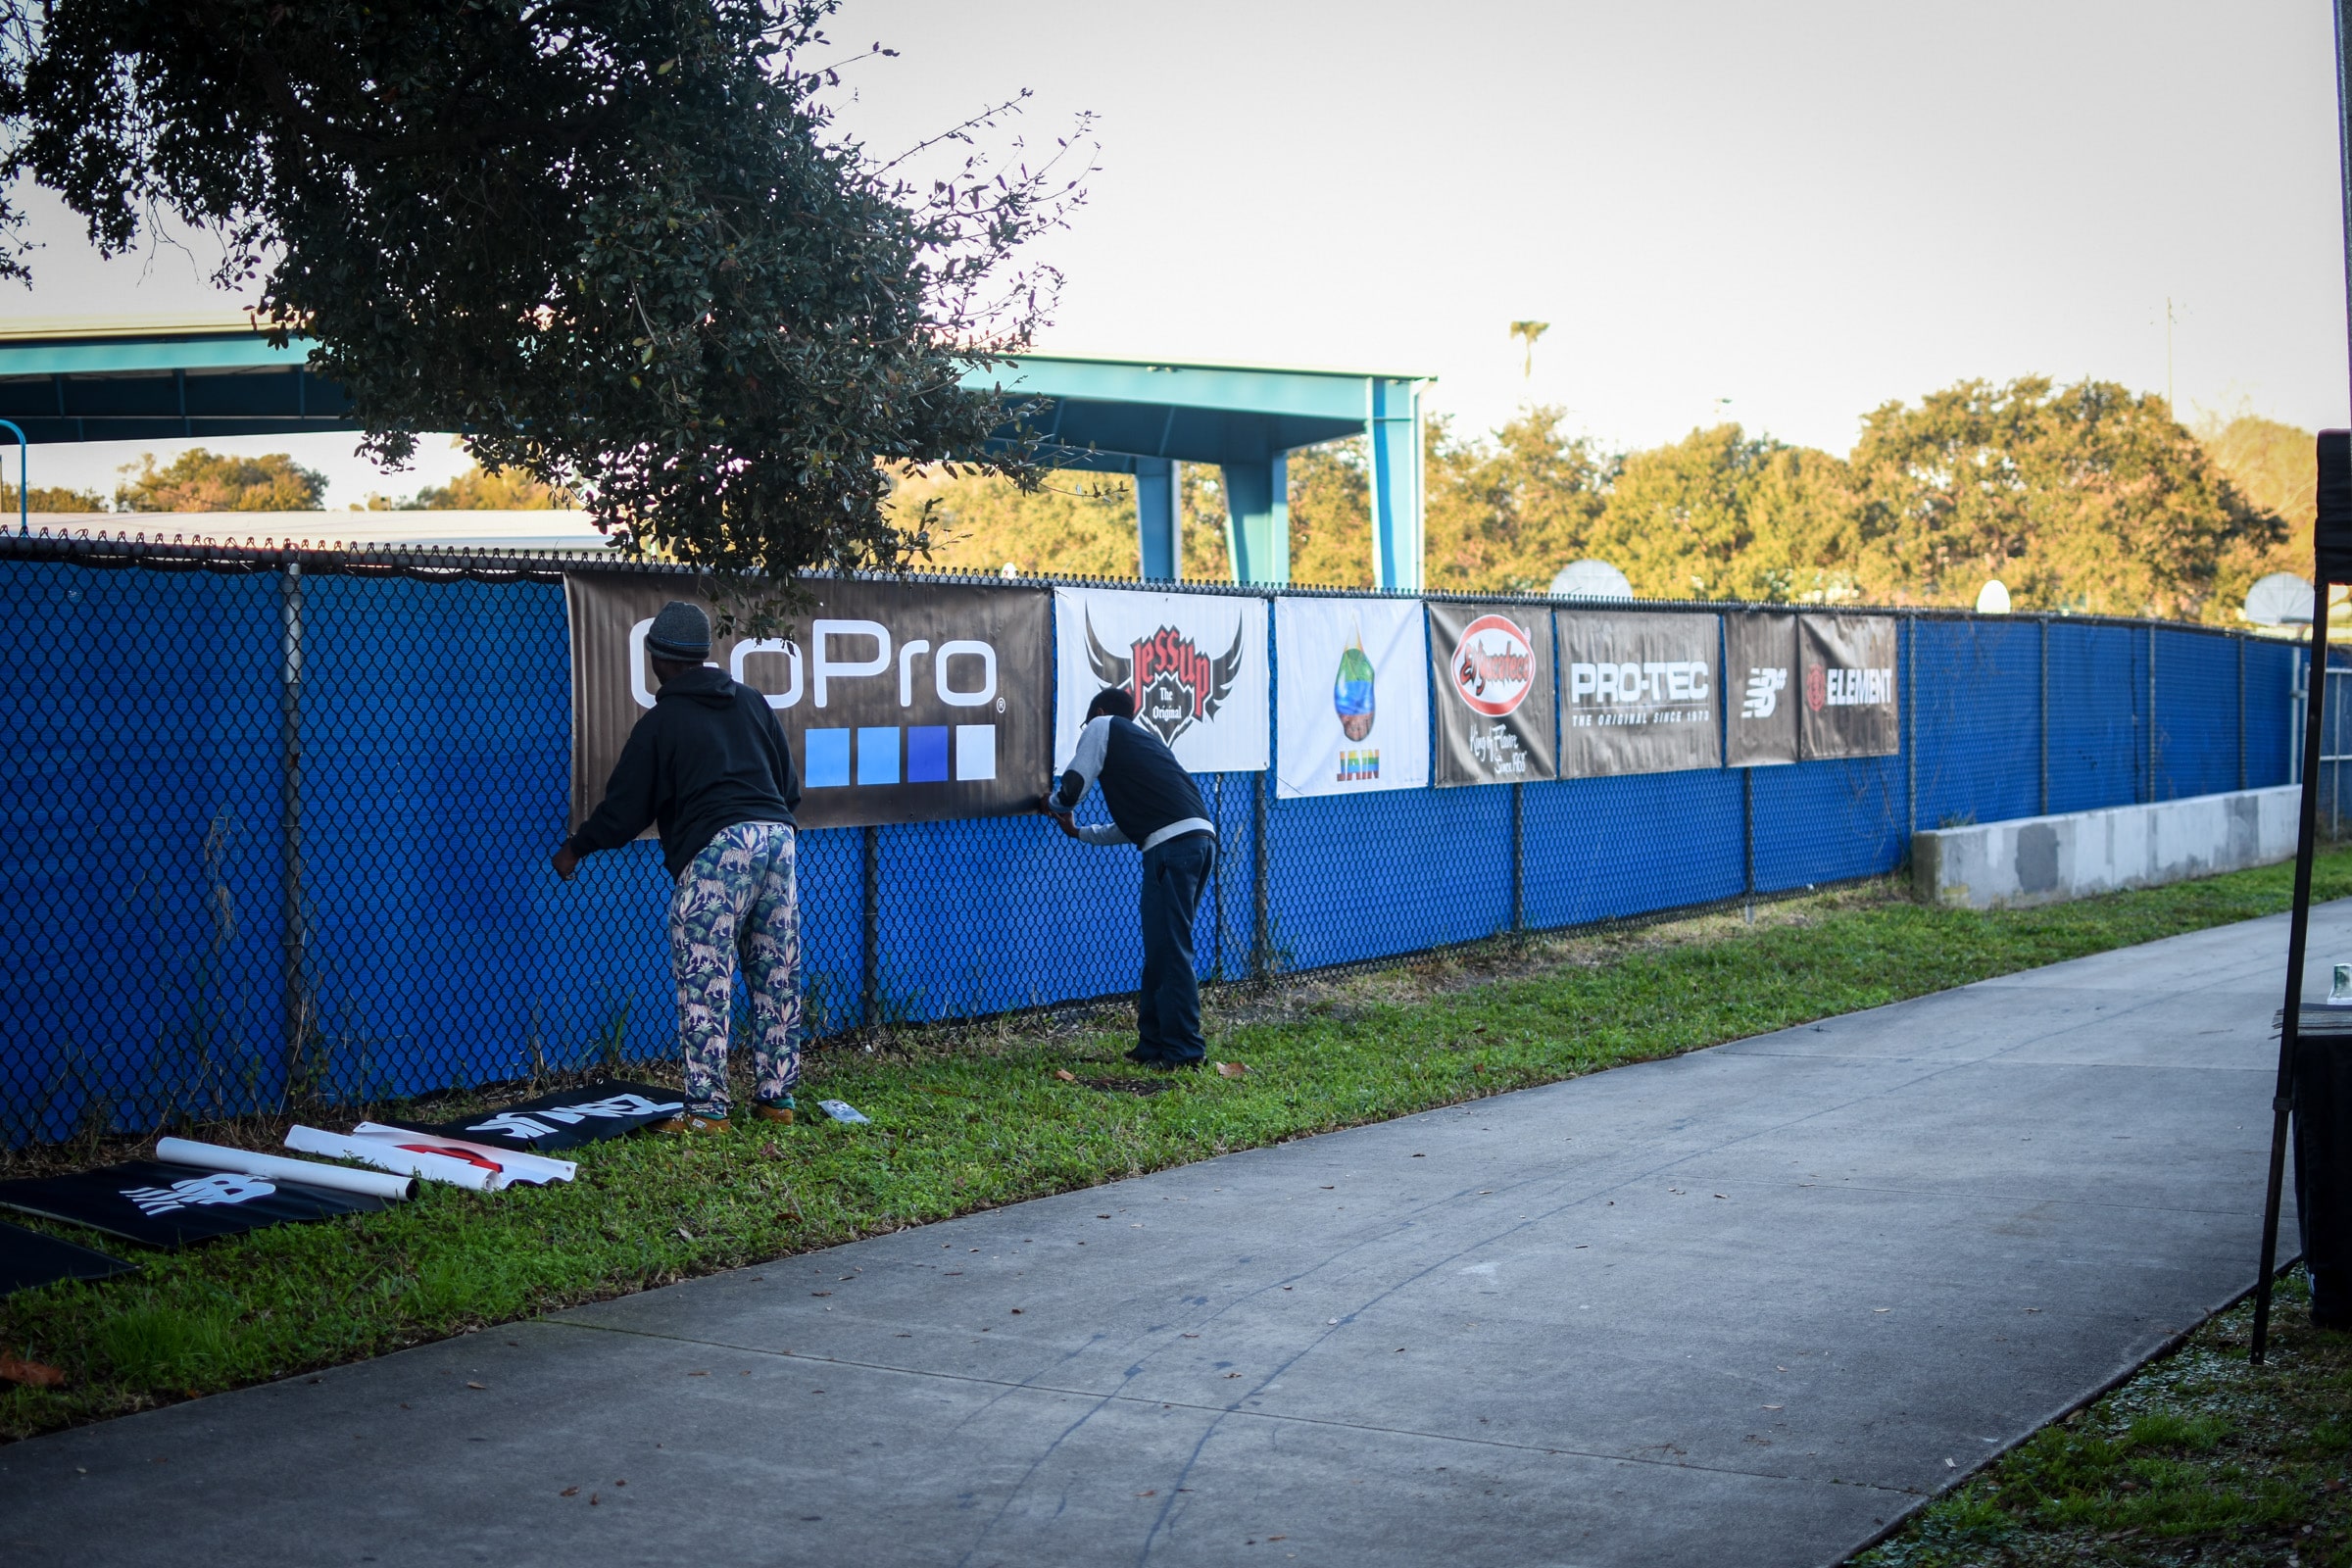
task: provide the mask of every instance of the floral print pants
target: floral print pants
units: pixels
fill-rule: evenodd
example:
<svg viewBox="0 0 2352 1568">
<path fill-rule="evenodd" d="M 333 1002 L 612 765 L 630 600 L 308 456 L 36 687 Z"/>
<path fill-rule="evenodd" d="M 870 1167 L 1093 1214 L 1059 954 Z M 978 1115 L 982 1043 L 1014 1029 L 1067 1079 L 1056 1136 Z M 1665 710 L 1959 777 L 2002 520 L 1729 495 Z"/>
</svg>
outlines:
<svg viewBox="0 0 2352 1568">
<path fill-rule="evenodd" d="M 727 827 L 703 849 L 680 876 L 669 909 L 670 954 L 689 1106 L 694 1115 L 723 1118 L 729 1109 L 727 1067 L 734 973 L 738 954 L 751 998 L 758 1096 L 768 1101 L 787 1095 L 799 1081 L 798 1036 L 801 1019 L 794 828 L 781 823 L 756 822 Z"/>
</svg>

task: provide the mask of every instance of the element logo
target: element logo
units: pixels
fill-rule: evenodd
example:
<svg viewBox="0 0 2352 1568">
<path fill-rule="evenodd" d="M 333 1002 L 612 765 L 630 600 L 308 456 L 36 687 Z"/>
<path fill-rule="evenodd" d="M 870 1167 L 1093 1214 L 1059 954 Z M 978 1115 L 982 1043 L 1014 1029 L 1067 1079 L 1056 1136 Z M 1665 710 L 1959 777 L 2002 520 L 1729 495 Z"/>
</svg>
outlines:
<svg viewBox="0 0 2352 1568">
<path fill-rule="evenodd" d="M 1232 647 L 1215 659 L 1200 652 L 1189 637 L 1166 625 L 1134 644 L 1124 659 L 1104 648 L 1093 630 L 1090 617 L 1086 621 L 1087 649 L 1092 671 L 1102 684 L 1127 689 L 1137 704 L 1137 718 L 1170 744 L 1196 723 L 1213 720 L 1231 691 L 1244 658 L 1245 625 L 1237 624 Z"/>
<path fill-rule="evenodd" d="M 1805 670 L 1804 685 L 1806 706 L 1816 713 L 1826 707 L 1881 706 L 1894 702 L 1894 670 L 1890 667 L 1828 667 L 1816 665 Z"/>
<path fill-rule="evenodd" d="M 1473 620 L 1466 628 L 1451 658 L 1451 672 L 1457 696 L 1476 712 L 1493 717 L 1508 716 L 1524 700 L 1533 685 L 1535 660 L 1530 633 L 1503 615 L 1488 614 Z"/>
</svg>

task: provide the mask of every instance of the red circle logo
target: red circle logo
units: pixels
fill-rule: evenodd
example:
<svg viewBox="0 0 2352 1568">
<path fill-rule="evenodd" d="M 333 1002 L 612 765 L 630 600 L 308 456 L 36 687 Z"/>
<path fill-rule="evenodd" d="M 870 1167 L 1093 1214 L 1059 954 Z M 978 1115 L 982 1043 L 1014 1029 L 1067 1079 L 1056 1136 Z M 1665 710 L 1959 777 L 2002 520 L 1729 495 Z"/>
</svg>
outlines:
<svg viewBox="0 0 2352 1568">
<path fill-rule="evenodd" d="M 1503 615 L 1490 614 L 1477 617 L 1465 629 L 1451 657 L 1451 674 L 1457 695 L 1472 710 L 1496 718 L 1511 713 L 1523 702 L 1535 679 L 1535 658 L 1529 632 Z"/>
<path fill-rule="evenodd" d="M 1825 707 L 1827 699 L 1827 672 L 1823 666 L 1816 665 L 1806 669 L 1804 676 L 1804 695 L 1807 706 L 1811 710 L 1819 711 Z"/>
</svg>

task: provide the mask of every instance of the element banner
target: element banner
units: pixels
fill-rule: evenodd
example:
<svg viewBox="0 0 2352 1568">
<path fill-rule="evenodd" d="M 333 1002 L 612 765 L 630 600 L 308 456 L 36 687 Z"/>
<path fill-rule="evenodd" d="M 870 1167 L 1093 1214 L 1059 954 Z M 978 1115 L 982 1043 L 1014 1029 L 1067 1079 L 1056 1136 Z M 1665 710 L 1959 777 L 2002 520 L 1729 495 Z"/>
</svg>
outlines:
<svg viewBox="0 0 2352 1568">
<path fill-rule="evenodd" d="M 1790 612 L 1740 612 L 1725 616 L 1727 691 L 1728 766 L 1740 767 L 1795 763 L 1799 758 L 1798 715 L 1802 689 L 1793 684 L 1797 668 L 1798 617 Z"/>
<path fill-rule="evenodd" d="M 1289 798 L 1426 787 L 1430 776 L 1428 686 L 1425 624 L 1421 604 L 1408 600 L 1356 601 L 1284 596 L 1275 603 L 1276 657 L 1279 662 L 1277 795 Z"/>
<path fill-rule="evenodd" d="M 1428 646 L 1437 697 L 1436 783 L 1441 787 L 1545 780 L 1555 777 L 1555 697 L 1550 617 L 1544 609 L 1505 603 L 1431 603 L 1427 604 Z"/>
<path fill-rule="evenodd" d="M 1266 659 L 1266 602 L 1253 597 L 1076 588 L 1054 589 L 1056 689 L 1054 767 L 1072 757 L 1090 701 L 1103 688 L 1120 687 L 1136 698 L 1137 718 L 1168 744 L 1185 769 L 1195 773 L 1264 770 L 1268 767 L 1269 685 Z M 1041 781 L 1030 802 L 1047 787 Z"/>
<path fill-rule="evenodd" d="M 1899 748 L 1896 674 L 1898 623 L 1890 616 L 1810 615 L 1799 616 L 1802 703 L 1799 722 L 1803 756 L 1809 760 L 1895 755 Z"/>
<path fill-rule="evenodd" d="M 1043 592 L 936 583 L 805 579 L 815 601 L 790 640 L 714 639 L 710 663 L 764 694 L 787 734 L 804 795 L 796 819 L 804 829 L 1017 814 L 1030 809 L 1047 786 L 1047 600 Z M 631 727 L 654 706 L 656 687 L 643 640 L 662 605 L 676 597 L 709 605 L 702 583 L 681 576 L 579 571 L 564 577 L 571 631 L 573 713 L 572 827 L 595 808 Z"/>
<path fill-rule="evenodd" d="M 1563 701 L 1559 771 L 1561 777 L 1591 777 L 1717 767 L 1722 755 L 1717 719 L 1719 618 L 1711 614 L 1624 612 L 1607 611 L 1555 612 Z"/>
</svg>

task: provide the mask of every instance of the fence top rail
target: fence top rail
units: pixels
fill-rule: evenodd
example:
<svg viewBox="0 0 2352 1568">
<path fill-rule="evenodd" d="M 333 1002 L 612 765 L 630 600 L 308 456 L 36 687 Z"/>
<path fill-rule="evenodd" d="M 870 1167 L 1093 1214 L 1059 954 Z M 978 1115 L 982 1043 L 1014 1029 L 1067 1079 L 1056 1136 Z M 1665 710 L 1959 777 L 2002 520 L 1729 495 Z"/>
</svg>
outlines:
<svg viewBox="0 0 2352 1568">
<path fill-rule="evenodd" d="M 584 570 L 682 577 L 698 576 L 698 568 L 597 550 L 530 550 L 414 545 L 366 545 L 268 539 L 234 544 L 160 533 L 151 539 L 143 530 L 0 533 L 0 561 L 46 561 L 99 568 L 133 567 L 164 571 L 274 572 L 296 564 L 305 573 L 400 576 L 426 581 L 561 583 L 565 574 Z M 1261 585 L 1201 581 L 1163 581 L 1041 573 L 1006 575 L 918 567 L 902 573 L 811 571 L 808 580 L 884 580 L 1031 590 L 1077 586 L 1179 594 L 1520 604 L 1536 607 L 1599 611 L 1859 614 L 1937 621 L 1980 621 L 2141 627 L 2261 641 L 2283 641 L 2239 628 L 2158 618 L 2029 611 L 1989 616 L 1959 607 L 1574 597 L 1502 590 L 1399 592 L 1307 584 Z"/>
</svg>

